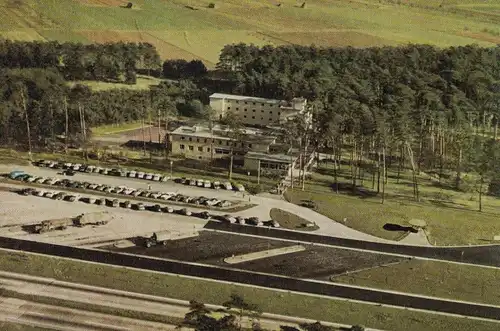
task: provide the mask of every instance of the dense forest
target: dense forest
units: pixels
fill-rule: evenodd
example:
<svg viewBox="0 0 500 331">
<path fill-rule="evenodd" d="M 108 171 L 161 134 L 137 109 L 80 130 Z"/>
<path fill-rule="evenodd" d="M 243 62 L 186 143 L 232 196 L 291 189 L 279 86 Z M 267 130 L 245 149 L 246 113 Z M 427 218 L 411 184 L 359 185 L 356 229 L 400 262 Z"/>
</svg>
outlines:
<svg viewBox="0 0 500 331">
<path fill-rule="evenodd" d="M 289 99 L 300 96 L 307 98 L 316 115 L 312 131 L 295 122 L 296 136 L 318 149 L 333 152 L 335 163 L 349 162 L 354 188 L 367 172 L 374 177 L 386 176 L 385 166 L 400 169 L 408 165 L 417 174 L 423 171 L 452 183 L 456 189 L 485 191 L 498 172 L 500 154 L 497 141 L 500 112 L 500 47 L 482 48 L 474 45 L 441 49 L 426 45 L 409 45 L 400 47 L 348 48 L 325 48 L 290 45 L 278 47 L 237 44 L 224 46 L 216 70 L 209 73 L 200 61 L 168 60 L 163 65 L 163 76 L 180 80 L 165 82 L 149 91 L 116 90 L 93 92 L 82 86 L 67 87 L 65 79 L 116 79 L 117 75 L 127 77 L 128 60 L 134 59 L 133 67 L 159 71 L 157 53 L 151 45 L 122 43 L 84 46 L 76 44 L 2 42 L 0 46 L 0 92 L 0 138 L 3 144 L 24 143 L 28 136 L 39 146 L 45 146 L 55 135 L 65 133 L 78 137 L 91 126 L 148 118 L 155 114 L 180 112 L 192 116 L 206 116 L 209 93 L 223 92 L 282 99 Z M 72 115 L 66 127 L 65 122 L 66 109 Z M 81 116 L 86 118 L 87 129 L 82 129 Z M 418 200 L 418 184 L 415 179 L 415 195 Z"/>
<path fill-rule="evenodd" d="M 160 58 L 155 47 L 148 43 L 121 43 L 91 44 L 87 45 L 75 43 L 41 42 L 24 42 L 4 40 L 0 40 L 0 68 L 55 68 L 61 72 L 65 79 L 72 80 L 88 80 L 121 81 L 135 85 L 137 69 L 148 70 L 157 70 L 160 66 Z"/>
<path fill-rule="evenodd" d="M 442 178 L 453 176 L 455 189 L 470 189 L 471 184 L 481 192 L 498 172 L 500 154 L 497 140 L 500 115 L 500 48 L 481 48 L 477 46 L 454 47 L 443 49 L 422 45 L 358 49 L 352 48 L 325 48 L 296 46 L 260 47 L 238 44 L 226 46 L 222 51 L 218 69 L 229 73 L 232 78 L 231 88 L 226 88 L 226 92 L 282 99 L 302 96 L 310 99 L 316 112 L 314 132 L 304 132 L 317 147 L 325 147 L 334 153 L 339 164 L 343 155 L 349 154 L 354 188 L 365 168 L 372 168 L 371 172 L 380 174 L 381 162 L 386 161 L 391 165 L 392 160 L 406 161 L 416 174 L 423 170 Z M 475 178 L 464 178 L 465 171 L 475 173 Z M 415 194 L 418 199 L 418 186 L 415 182 Z"/>
</svg>

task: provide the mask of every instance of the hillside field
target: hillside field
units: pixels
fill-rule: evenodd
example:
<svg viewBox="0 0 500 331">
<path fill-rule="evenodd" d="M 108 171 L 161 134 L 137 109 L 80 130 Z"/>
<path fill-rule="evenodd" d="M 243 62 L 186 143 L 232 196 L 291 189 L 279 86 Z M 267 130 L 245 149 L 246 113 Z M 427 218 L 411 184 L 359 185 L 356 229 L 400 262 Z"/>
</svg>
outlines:
<svg viewBox="0 0 500 331">
<path fill-rule="evenodd" d="M 16 40 L 52 40 L 81 42 L 134 41 L 150 42 L 157 47 L 163 59 L 173 58 L 202 59 L 209 68 L 217 63 L 220 50 L 226 44 L 242 42 L 258 45 L 277 45 L 293 43 L 308 45 L 361 47 L 413 43 L 427 43 L 442 46 L 473 44 L 492 46 L 500 43 L 500 2 L 495 0 L 307 0 L 305 8 L 300 8 L 303 1 L 289 0 L 134 0 L 132 9 L 122 8 L 128 1 L 120 0 L 0 0 L 0 37 Z M 209 3 L 214 3 L 216 8 L 208 8 Z"/>
</svg>

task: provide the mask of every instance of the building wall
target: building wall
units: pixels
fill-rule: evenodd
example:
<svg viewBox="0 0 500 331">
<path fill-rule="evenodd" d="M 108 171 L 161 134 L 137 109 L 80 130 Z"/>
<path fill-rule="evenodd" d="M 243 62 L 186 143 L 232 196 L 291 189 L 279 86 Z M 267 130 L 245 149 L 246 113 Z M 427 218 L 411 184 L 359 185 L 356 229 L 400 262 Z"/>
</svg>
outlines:
<svg viewBox="0 0 500 331">
<path fill-rule="evenodd" d="M 213 143 L 211 138 L 202 137 L 197 137 L 189 135 L 176 134 L 172 134 L 169 136 L 170 148 L 171 153 L 175 155 L 183 155 L 187 158 L 198 159 L 211 159 L 212 155 L 212 148 L 213 150 L 213 158 L 221 158 L 230 156 L 231 143 L 230 139 L 214 138 Z M 267 146 L 253 143 L 254 142 L 243 142 L 235 147 L 236 152 L 243 150 L 265 150 Z"/>
<path fill-rule="evenodd" d="M 210 98 L 210 106 L 214 111 L 216 115 L 217 119 L 221 119 L 225 114 L 225 101 L 224 99 L 214 98 Z"/>
<path fill-rule="evenodd" d="M 233 112 L 239 116 L 243 124 L 250 125 L 259 125 L 264 126 L 273 123 L 279 122 L 280 116 L 282 112 L 278 104 L 267 103 L 250 101 L 234 100 L 226 98 L 227 99 L 222 99 L 210 98 L 210 105 L 218 115 L 224 116 L 227 112 Z"/>
</svg>

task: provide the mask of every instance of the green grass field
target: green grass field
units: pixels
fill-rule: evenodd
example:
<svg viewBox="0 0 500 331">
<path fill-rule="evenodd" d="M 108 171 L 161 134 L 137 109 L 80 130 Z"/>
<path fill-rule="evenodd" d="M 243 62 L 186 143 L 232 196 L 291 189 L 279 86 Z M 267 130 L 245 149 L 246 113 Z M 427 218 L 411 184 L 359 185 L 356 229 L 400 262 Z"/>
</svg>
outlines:
<svg viewBox="0 0 500 331">
<path fill-rule="evenodd" d="M 270 218 L 274 221 L 278 222 L 282 228 L 303 231 L 310 231 L 317 230 L 319 227 L 316 225 L 307 227 L 306 224 L 314 225 L 306 219 L 304 219 L 297 215 L 283 210 L 278 208 L 272 208 L 270 211 Z"/>
<path fill-rule="evenodd" d="M 317 211 L 337 221 L 342 222 L 347 218 L 346 226 L 386 239 L 397 240 L 401 238 L 402 232 L 388 231 L 383 229 L 384 224 L 393 223 L 408 226 L 411 219 L 421 219 L 427 223 L 426 231 L 431 244 L 444 245 L 491 244 L 494 235 L 500 235 L 500 224 L 497 220 L 500 216 L 500 199 L 485 196 L 483 202 L 483 212 L 478 212 L 477 193 L 465 193 L 447 189 L 445 185 L 439 186 L 436 180 L 424 175 L 419 177 L 420 199 L 418 203 L 413 200 L 413 190 L 409 173 L 403 173 L 398 184 L 395 172 L 389 171 L 389 178 L 386 188 L 387 198 L 384 204 L 381 204 L 381 197 L 368 195 L 362 196 L 352 195 L 349 190 L 341 191 L 337 195 L 332 188 L 334 181 L 332 163 L 320 165 L 310 180 L 306 184 L 306 190 L 302 191 L 296 188 L 287 192 L 286 196 L 289 201 L 299 204 L 303 200 L 314 200 L 317 205 Z M 349 187 L 349 172 L 346 166 L 339 175 L 339 181 Z M 367 174 L 363 183 L 366 189 L 371 190 L 372 186 L 371 175 Z"/>
<path fill-rule="evenodd" d="M 121 0 L 52 0 L 42 1 L 30 0 L 19 2 L 8 0 L 0 0 L 0 36 L 16 40 L 52 40 L 86 42 L 127 41 L 142 41 L 154 43 L 163 59 L 172 58 L 201 59 L 210 67 L 214 66 L 223 45 L 240 42 L 262 45 L 267 44 L 277 45 L 294 43 L 308 45 L 312 43 L 322 46 L 355 46 L 359 47 L 413 43 L 428 43 L 441 46 L 460 45 L 475 43 L 486 46 L 494 46 L 500 42 L 500 29 L 497 24 L 500 17 L 500 4 L 494 0 L 349 0 L 308 0 L 306 8 L 299 8 L 300 1 L 290 0 L 279 1 L 283 6 L 277 7 L 276 2 L 267 0 L 227 0 L 223 1 L 203 0 L 135 0 L 133 9 L 119 8 L 127 1 Z M 213 10 L 207 7 L 212 1 L 217 5 Z"/>
<path fill-rule="evenodd" d="M 98 81 L 74 81 L 67 83 L 71 86 L 78 84 L 86 85 L 90 87 L 94 91 L 101 91 L 113 89 L 122 89 L 143 90 L 147 90 L 151 86 L 155 86 L 160 84 L 161 80 L 153 77 L 148 76 L 138 75 L 136 83 L 132 85 L 128 84 L 118 83 L 114 83 Z"/>
<path fill-rule="evenodd" d="M 237 293 L 266 312 L 274 313 L 349 324 L 360 324 L 386 330 L 425 331 L 429 330 L 442 331 L 448 330 L 461 331 L 477 330 L 488 331 L 498 330 L 499 323 L 481 321 L 427 313 L 353 302 L 347 302 L 305 295 L 270 290 L 182 277 L 89 263 L 38 255 L 0 250 L 0 269 L 7 271 L 52 278 L 60 280 L 168 297 L 184 300 L 195 299 L 204 303 L 221 304 L 228 299 L 232 293 Z"/>
<path fill-rule="evenodd" d="M 435 261 L 415 260 L 405 260 L 400 263 L 382 267 L 346 274 L 330 278 L 333 282 L 349 284 L 418 294 L 475 302 L 497 305 L 500 298 L 500 290 L 498 283 L 499 269 L 486 268 Z"/>
</svg>

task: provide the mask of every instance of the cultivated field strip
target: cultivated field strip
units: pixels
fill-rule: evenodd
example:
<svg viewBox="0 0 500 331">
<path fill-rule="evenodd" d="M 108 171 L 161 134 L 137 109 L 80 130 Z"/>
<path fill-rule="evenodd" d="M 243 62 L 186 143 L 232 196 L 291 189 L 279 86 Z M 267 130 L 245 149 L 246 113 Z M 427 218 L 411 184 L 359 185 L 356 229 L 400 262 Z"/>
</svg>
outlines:
<svg viewBox="0 0 500 331">
<path fill-rule="evenodd" d="M 464 263 L 496 267 L 500 267 L 500 245 L 495 245 L 452 247 L 439 247 L 409 246 L 397 244 L 390 244 L 371 242 L 307 233 L 279 229 L 238 226 L 238 224 L 229 224 L 213 222 L 208 222 L 205 228 L 208 229 L 232 232 L 265 237 L 321 244 L 358 249 L 409 256 Z"/>
<path fill-rule="evenodd" d="M 163 260 L 125 254 L 120 254 L 103 251 L 57 245 L 0 237 L 0 247 L 8 249 L 69 258 L 85 261 L 136 268 L 181 275 L 204 278 L 283 290 L 342 298 L 408 308 L 494 320 L 500 320 L 500 306 L 491 306 L 474 303 L 463 302 L 427 297 L 423 297 L 350 286 L 345 286 L 294 278 L 216 267 L 170 260 Z"/>
</svg>

